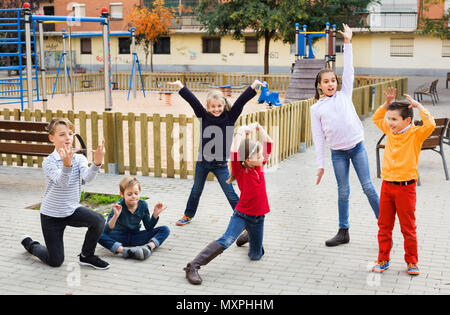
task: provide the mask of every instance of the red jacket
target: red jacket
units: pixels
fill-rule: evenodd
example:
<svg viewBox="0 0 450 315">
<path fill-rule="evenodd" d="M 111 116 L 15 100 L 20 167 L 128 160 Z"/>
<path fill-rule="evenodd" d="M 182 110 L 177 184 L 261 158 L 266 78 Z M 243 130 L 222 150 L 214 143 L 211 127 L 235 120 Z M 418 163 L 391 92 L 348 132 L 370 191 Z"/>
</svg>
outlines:
<svg viewBox="0 0 450 315">
<path fill-rule="evenodd" d="M 264 175 L 263 168 L 267 161 L 272 149 L 272 143 L 263 143 L 263 154 L 264 160 L 262 166 L 253 168 L 244 168 L 238 158 L 238 152 L 231 152 L 231 167 L 241 193 L 240 198 L 235 210 L 247 215 L 258 216 L 271 212 L 270 211 L 266 190 L 265 178 Z"/>
</svg>

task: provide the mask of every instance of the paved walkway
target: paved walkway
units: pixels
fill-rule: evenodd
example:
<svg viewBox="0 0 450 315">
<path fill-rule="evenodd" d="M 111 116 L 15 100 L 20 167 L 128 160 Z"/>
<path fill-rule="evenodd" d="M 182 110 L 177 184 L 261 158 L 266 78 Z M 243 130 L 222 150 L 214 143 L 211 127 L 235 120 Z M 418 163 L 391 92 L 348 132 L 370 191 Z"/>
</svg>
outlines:
<svg viewBox="0 0 450 315">
<path fill-rule="evenodd" d="M 276 167 L 267 171 L 267 187 L 271 211 L 266 218 L 264 241 L 266 255 L 258 262 L 250 261 L 247 256 L 248 244 L 240 249 L 234 245 L 202 269 L 203 286 L 192 286 L 186 281 L 182 268 L 209 242 L 218 238 L 227 226 L 231 210 L 217 182 L 207 182 L 196 219 L 185 227 L 175 227 L 175 221 L 181 217 L 193 181 L 139 176 L 142 186 L 142 194 L 149 197 L 150 209 L 158 200 L 166 203 L 169 209 L 161 215 L 159 224 L 170 226 L 171 234 L 164 244 L 145 262 L 126 260 L 114 256 L 99 246 L 96 253 L 112 264 L 108 271 L 99 271 L 78 266 L 78 257 L 86 229 L 67 228 L 65 235 L 65 263 L 59 268 L 48 267 L 27 253 L 20 244 L 21 235 L 28 234 L 43 242 L 38 211 L 25 210 L 25 207 L 40 202 L 44 187 L 42 170 L 0 166 L 0 236 L 2 243 L 0 254 L 0 294 L 167 294 L 174 295 L 197 294 L 249 295 L 262 294 L 450 294 L 450 271 L 448 267 L 450 256 L 450 182 L 445 180 L 440 156 L 433 152 L 423 152 L 420 161 L 421 186 L 417 190 L 417 222 L 421 275 L 413 278 L 407 275 L 403 255 L 403 239 L 397 222 L 394 232 L 394 243 L 390 270 L 381 275 L 368 272 L 368 267 L 377 257 L 377 227 L 375 219 L 352 168 L 351 175 L 352 190 L 351 195 L 350 231 L 351 243 L 335 248 L 327 248 L 323 242 L 337 232 L 337 190 L 329 156 L 326 160 L 326 173 L 320 186 L 315 185 L 316 167 L 314 149 L 310 148 L 306 153 L 296 154 Z M 373 181 L 378 191 L 382 181 L 375 176 L 375 145 L 380 134 L 369 118 L 364 123 L 366 134 L 365 145 L 369 155 Z M 94 182 L 86 185 L 85 190 L 92 192 L 117 193 L 121 177 L 100 174 Z M 439 87 L 441 102 L 433 108 L 428 100 L 423 104 L 437 117 L 450 116 L 450 91 L 444 89 L 442 81 Z M 411 89 L 424 78 L 412 78 L 410 85 Z M 446 146 L 446 156 L 450 161 L 450 147 Z"/>
</svg>

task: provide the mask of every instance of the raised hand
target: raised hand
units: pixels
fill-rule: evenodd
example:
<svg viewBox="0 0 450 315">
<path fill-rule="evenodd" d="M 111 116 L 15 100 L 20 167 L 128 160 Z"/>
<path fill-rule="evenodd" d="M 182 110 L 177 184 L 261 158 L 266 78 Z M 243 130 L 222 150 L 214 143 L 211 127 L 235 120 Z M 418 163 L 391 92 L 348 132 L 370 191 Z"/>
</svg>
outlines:
<svg viewBox="0 0 450 315">
<path fill-rule="evenodd" d="M 94 158 L 93 156 L 94 164 L 98 166 L 99 166 L 103 163 L 103 159 L 105 154 L 104 147 L 104 141 L 103 139 L 100 145 L 98 145 L 97 150 L 93 150 Z"/>
<path fill-rule="evenodd" d="M 260 80 L 256 80 L 251 84 L 251 88 L 254 89 L 255 89 L 259 86 L 263 86 L 265 87 L 267 86 L 267 82 L 263 81 L 265 82 L 258 81 Z"/>
<path fill-rule="evenodd" d="M 72 165 L 72 160 L 75 153 L 75 151 L 73 151 L 72 146 L 69 144 L 59 149 L 58 152 L 60 156 L 64 166 L 69 167 L 73 166 Z"/>
<path fill-rule="evenodd" d="M 159 217 L 160 213 L 167 209 L 167 205 L 166 207 L 163 203 L 159 202 L 155 205 L 153 215 L 155 219 Z"/>
<path fill-rule="evenodd" d="M 183 85 L 181 81 L 179 80 L 178 80 L 174 82 L 168 82 L 166 83 L 170 86 L 174 86 L 180 89 L 184 88 L 183 87 Z"/>
<path fill-rule="evenodd" d="M 413 99 L 410 95 L 406 94 L 404 94 L 404 95 L 410 104 L 409 108 L 413 108 L 424 109 L 424 107 L 420 103 Z"/>
<path fill-rule="evenodd" d="M 116 217 L 119 217 L 121 213 L 122 209 L 122 207 L 120 203 L 121 202 L 117 202 L 117 203 L 113 205 L 112 209 L 114 213 L 115 218 Z"/>
<path fill-rule="evenodd" d="M 352 31 L 350 27 L 346 24 L 343 24 L 343 27 L 344 31 L 342 31 L 338 30 L 338 31 L 344 38 L 344 43 L 350 43 L 352 38 Z"/>
<path fill-rule="evenodd" d="M 383 92 L 385 97 L 385 105 L 388 106 L 394 102 L 396 97 L 396 88 L 389 87 L 387 93 L 386 92 L 386 91 Z"/>
</svg>

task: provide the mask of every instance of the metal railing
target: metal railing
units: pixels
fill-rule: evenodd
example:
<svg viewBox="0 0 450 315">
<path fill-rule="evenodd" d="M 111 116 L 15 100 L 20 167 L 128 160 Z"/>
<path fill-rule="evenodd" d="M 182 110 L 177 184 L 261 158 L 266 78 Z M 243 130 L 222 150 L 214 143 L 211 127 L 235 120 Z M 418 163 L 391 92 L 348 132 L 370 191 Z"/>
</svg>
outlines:
<svg viewBox="0 0 450 315">
<path fill-rule="evenodd" d="M 402 31 L 412 30 L 416 30 L 417 26 L 417 13 L 413 12 L 376 12 L 374 13 L 370 13 L 368 17 L 368 25 L 372 31 L 393 31 L 397 30 Z"/>
</svg>

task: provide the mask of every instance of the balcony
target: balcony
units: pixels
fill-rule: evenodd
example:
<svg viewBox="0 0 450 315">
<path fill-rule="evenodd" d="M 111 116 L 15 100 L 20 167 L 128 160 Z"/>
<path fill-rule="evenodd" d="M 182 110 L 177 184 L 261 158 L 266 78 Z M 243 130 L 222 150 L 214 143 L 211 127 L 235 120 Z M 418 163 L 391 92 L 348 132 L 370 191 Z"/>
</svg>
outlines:
<svg viewBox="0 0 450 315">
<path fill-rule="evenodd" d="M 367 17 L 367 25 L 370 29 L 370 31 L 380 32 L 381 31 L 394 31 L 409 32 L 417 30 L 417 13 L 413 12 L 371 12 Z"/>
<path fill-rule="evenodd" d="M 201 31 L 202 24 L 198 21 L 195 15 L 190 15 L 192 16 L 185 16 L 177 17 L 172 20 L 172 24 L 174 25 L 176 31 L 178 32 L 191 33 L 196 33 L 203 32 L 205 31 Z"/>
</svg>

